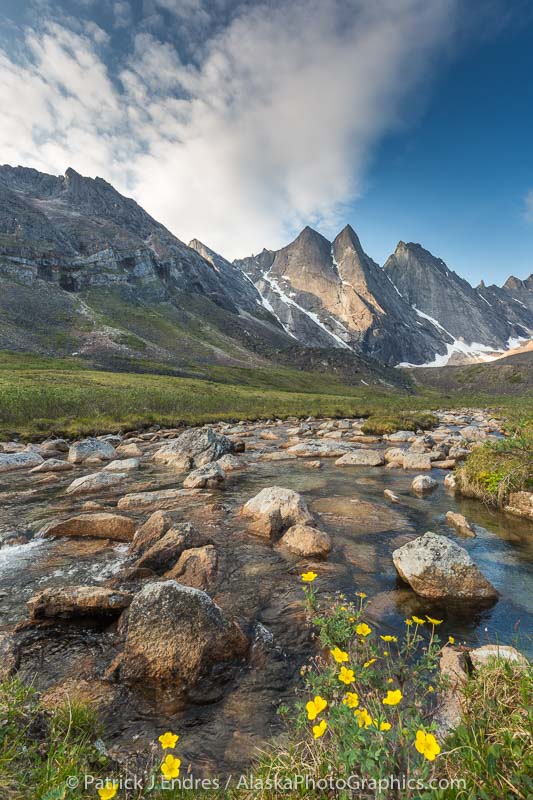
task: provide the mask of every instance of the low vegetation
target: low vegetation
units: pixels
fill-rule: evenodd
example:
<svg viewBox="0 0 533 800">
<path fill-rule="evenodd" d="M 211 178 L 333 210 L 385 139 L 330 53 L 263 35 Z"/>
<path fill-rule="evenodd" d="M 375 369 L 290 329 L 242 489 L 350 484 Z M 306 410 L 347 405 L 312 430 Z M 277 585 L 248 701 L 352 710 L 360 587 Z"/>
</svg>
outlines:
<svg viewBox="0 0 533 800">
<path fill-rule="evenodd" d="M 402 430 L 415 431 L 419 429 L 427 430 L 432 428 L 438 424 L 438 418 L 433 414 L 426 412 L 418 413 L 402 413 L 394 415 L 371 415 L 363 424 L 362 429 L 365 434 L 379 435 L 390 434 Z"/>
<path fill-rule="evenodd" d="M 276 739 L 246 774 L 246 785 L 224 787 L 224 778 L 194 788 L 194 796 L 222 800 L 274 800 L 278 798 L 314 798 L 411 800 L 525 800 L 533 794 L 533 751 L 531 743 L 531 668 L 494 659 L 471 675 L 463 689 L 463 720 L 444 742 L 438 738 L 435 712 L 449 687 L 438 670 L 441 647 L 438 631 L 441 620 L 428 616 L 407 618 L 401 635 L 382 634 L 365 620 L 365 594 L 361 593 L 351 602 L 341 594 L 324 609 L 319 607 L 313 585 L 318 575 L 309 571 L 302 576 L 308 615 L 319 644 L 317 656 L 301 668 L 303 684 L 294 708 L 280 707 L 287 733 Z M 84 800 L 98 797 L 102 800 L 179 800 L 193 795 L 185 780 L 193 781 L 194 766 L 186 763 L 182 750 L 186 737 L 169 731 L 161 735 L 150 751 L 135 759 L 133 769 L 108 757 L 96 717 L 88 707 L 70 701 L 50 712 L 44 708 L 38 693 L 15 678 L 0 683 L 0 789 L 6 800 Z"/>
<path fill-rule="evenodd" d="M 529 421 L 517 425 L 510 431 L 510 435 L 504 439 L 487 443 L 475 448 L 457 472 L 458 486 L 463 494 L 481 499 L 488 504 L 501 507 L 507 503 L 510 492 L 533 491 L 533 423 Z"/>
<path fill-rule="evenodd" d="M 0 354 L 0 438 L 41 439 L 51 434 L 72 437 L 141 428 L 154 424 L 173 426 L 181 424 L 201 424 L 222 419 L 231 420 L 297 416 L 354 416 L 369 417 L 367 431 L 393 431 L 403 427 L 432 426 L 433 418 L 428 409 L 465 406 L 498 408 L 515 415 L 529 408 L 533 417 L 533 403 L 522 397 L 503 397 L 500 404 L 494 397 L 474 395 L 444 396 L 433 390 L 421 390 L 416 394 L 408 394 L 394 388 L 381 385 L 348 386 L 333 375 L 278 368 L 258 369 L 206 367 L 197 378 L 165 374 L 134 372 L 114 372 L 91 369 L 87 363 L 75 358 L 57 359 L 5 352 Z"/>
</svg>

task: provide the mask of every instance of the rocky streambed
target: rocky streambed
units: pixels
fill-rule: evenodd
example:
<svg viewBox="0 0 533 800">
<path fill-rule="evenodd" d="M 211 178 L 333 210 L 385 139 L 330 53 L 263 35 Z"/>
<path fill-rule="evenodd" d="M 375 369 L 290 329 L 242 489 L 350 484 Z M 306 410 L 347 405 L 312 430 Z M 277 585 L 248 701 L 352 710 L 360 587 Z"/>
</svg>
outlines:
<svg viewBox="0 0 533 800">
<path fill-rule="evenodd" d="M 361 431 L 362 420 L 278 420 L 186 430 L 155 430 L 70 443 L 59 440 L 27 446 L 7 441 L 0 446 L 0 673 L 17 673 L 34 681 L 51 707 L 69 695 L 88 700 L 101 714 L 110 753 L 122 755 L 148 747 L 164 729 L 180 729 L 184 756 L 199 771 L 229 771 L 245 767 L 258 747 L 281 729 L 276 709 L 293 698 L 300 670 L 316 649 L 304 613 L 300 574 L 311 569 L 319 575 L 315 583 L 322 603 L 337 593 L 365 592 L 369 596 L 368 614 L 383 633 L 396 631 L 408 615 L 429 613 L 444 620 L 439 633 L 472 646 L 488 642 L 515 643 L 516 634 L 532 632 L 532 521 L 514 514 L 498 512 L 454 493 L 453 468 L 478 442 L 500 434 L 500 423 L 483 412 L 442 413 L 436 430 L 367 437 Z"/>
</svg>

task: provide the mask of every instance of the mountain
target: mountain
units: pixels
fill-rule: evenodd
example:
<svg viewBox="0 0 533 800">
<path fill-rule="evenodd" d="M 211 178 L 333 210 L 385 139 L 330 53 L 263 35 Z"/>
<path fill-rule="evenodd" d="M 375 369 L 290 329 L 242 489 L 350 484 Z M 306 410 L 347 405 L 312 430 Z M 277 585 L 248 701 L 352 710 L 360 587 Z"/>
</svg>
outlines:
<svg viewBox="0 0 533 800">
<path fill-rule="evenodd" d="M 231 262 L 196 239 L 187 245 L 102 178 L 85 178 L 69 167 L 64 176 L 49 175 L 23 167 L 0 166 L 0 348 L 54 355 L 73 355 L 91 359 L 96 365 L 114 368 L 171 369 L 194 375 L 215 367 L 295 366 L 299 369 L 328 369 L 352 381 L 364 380 L 397 382 L 404 379 L 392 367 L 399 365 L 439 365 L 460 360 L 486 359 L 513 348 L 533 336 L 533 276 L 523 281 L 511 276 L 503 287 L 480 285 L 476 289 L 420 245 L 401 242 L 382 268 L 365 252 L 355 231 L 348 225 L 331 241 L 307 226 L 288 246 Z"/>
<path fill-rule="evenodd" d="M 385 363 L 392 364 L 412 359 L 421 363 L 432 359 L 441 346 L 440 335 L 429 322 L 420 318 L 398 293 L 385 272 L 365 253 L 355 232 L 347 225 L 332 242 L 308 227 L 290 244 L 278 251 L 263 251 L 260 255 L 235 262 L 250 278 L 260 293 L 265 306 L 271 309 L 289 333 L 310 345 L 330 341 L 334 346 L 364 352 Z"/>
<path fill-rule="evenodd" d="M 365 253 L 357 236 L 349 225 L 331 242 L 307 227 L 292 243 L 278 251 L 263 250 L 259 255 L 234 262 L 250 277 L 261 296 L 265 306 L 273 311 L 288 332 L 308 344 L 323 342 L 329 337 L 338 346 L 365 352 L 384 363 L 392 365 L 442 365 L 451 360 L 488 358 L 533 334 L 532 279 L 522 282 L 511 278 L 503 289 L 482 287 L 476 289 L 446 266 L 444 262 L 417 244 L 400 242 L 382 269 Z"/>
<path fill-rule="evenodd" d="M 422 315 L 433 320 L 436 326 L 449 335 L 447 356 L 451 358 L 455 353 L 478 356 L 506 349 L 517 339 L 531 337 L 533 328 L 533 315 L 524 302 L 513 302 L 509 290 L 481 285 L 476 289 L 449 268 L 442 259 L 437 258 L 418 244 L 399 242 L 395 251 L 384 264 L 384 270 L 406 301 Z"/>
<path fill-rule="evenodd" d="M 24 167 L 0 166 L 0 349 L 52 355 L 74 355 L 91 360 L 95 365 L 119 369 L 172 369 L 184 374 L 208 374 L 214 367 L 255 367 L 281 365 L 312 369 L 329 369 L 353 381 L 399 381 L 392 371 L 351 350 L 339 352 L 329 340 L 311 350 L 287 332 L 265 304 L 251 281 L 236 267 L 196 241 L 187 246 L 140 207 L 101 178 L 89 179 L 68 168 L 64 176 L 47 175 Z"/>
</svg>

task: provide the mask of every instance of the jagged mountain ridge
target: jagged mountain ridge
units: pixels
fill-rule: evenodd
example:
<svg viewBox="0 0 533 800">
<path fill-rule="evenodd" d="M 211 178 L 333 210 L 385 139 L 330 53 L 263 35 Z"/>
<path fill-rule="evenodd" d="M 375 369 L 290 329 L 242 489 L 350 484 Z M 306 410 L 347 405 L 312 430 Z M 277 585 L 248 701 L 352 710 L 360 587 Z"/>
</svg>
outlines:
<svg viewBox="0 0 533 800">
<path fill-rule="evenodd" d="M 401 242 L 382 268 L 365 253 L 354 230 L 347 225 L 332 242 L 307 226 L 290 245 L 231 263 L 197 240 L 185 244 L 143 210 L 135 201 L 123 196 L 104 180 L 86 178 L 69 168 L 64 176 L 46 175 L 30 168 L 0 166 L 0 348 L 65 353 L 72 349 L 84 355 L 108 351 L 118 357 L 132 351 L 141 358 L 189 364 L 212 362 L 242 365 L 256 363 L 332 364 L 346 375 L 377 367 L 373 359 L 385 365 L 445 363 L 458 354 L 487 357 L 533 335 L 533 276 L 524 281 L 511 277 L 503 287 L 471 286 L 420 245 Z"/>
<path fill-rule="evenodd" d="M 249 367 L 283 365 L 307 369 L 329 369 L 353 380 L 396 382 L 394 374 L 354 351 L 339 352 L 329 340 L 324 347 L 311 350 L 286 333 L 275 316 L 266 309 L 252 282 L 237 267 L 207 251 L 189 247 L 143 210 L 135 201 L 123 196 L 104 180 L 86 178 L 69 168 L 64 176 L 47 175 L 24 167 L 0 166 L 0 348 L 51 355 L 77 355 L 90 358 L 96 365 L 114 368 L 167 365 L 189 374 L 200 374 L 205 366 Z"/>
<path fill-rule="evenodd" d="M 441 365 L 460 358 L 485 359 L 533 336 L 533 277 L 523 281 L 511 277 L 503 287 L 474 287 L 418 244 L 400 242 L 382 269 L 365 253 L 357 236 L 349 225 L 331 242 L 307 227 L 291 244 L 278 251 L 263 250 L 261 254 L 234 262 L 251 278 L 266 304 L 290 333 L 303 341 L 330 336 L 338 346 L 359 349 L 388 364 L 419 365 Z"/>
</svg>

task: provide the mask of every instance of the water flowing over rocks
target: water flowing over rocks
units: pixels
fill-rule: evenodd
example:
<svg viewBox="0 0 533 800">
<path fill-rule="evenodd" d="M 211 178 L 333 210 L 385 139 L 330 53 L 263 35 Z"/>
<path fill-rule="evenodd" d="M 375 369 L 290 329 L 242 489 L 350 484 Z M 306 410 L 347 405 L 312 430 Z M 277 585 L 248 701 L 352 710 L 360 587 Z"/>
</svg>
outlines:
<svg viewBox="0 0 533 800">
<path fill-rule="evenodd" d="M 466 550 L 447 538 L 429 531 L 422 536 L 404 545 L 393 552 L 393 561 L 399 575 L 419 595 L 426 598 L 436 600 L 448 599 L 453 600 L 496 600 L 498 593 L 474 563 Z"/>
</svg>

